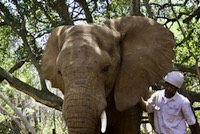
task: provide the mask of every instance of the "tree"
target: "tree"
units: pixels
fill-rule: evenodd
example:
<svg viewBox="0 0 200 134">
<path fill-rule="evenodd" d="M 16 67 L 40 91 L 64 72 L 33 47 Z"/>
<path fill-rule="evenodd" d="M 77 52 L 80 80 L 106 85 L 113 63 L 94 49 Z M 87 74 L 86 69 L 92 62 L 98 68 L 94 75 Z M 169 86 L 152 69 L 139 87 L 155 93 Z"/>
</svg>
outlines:
<svg viewBox="0 0 200 134">
<path fill-rule="evenodd" d="M 28 131 L 28 132 L 35 133 L 34 129 L 32 127 L 28 121 L 21 113 L 20 111 L 19 113 L 19 111 L 9 100 L 5 98 L 3 94 L 0 93 L 0 98 L 6 102 L 12 109 L 21 119 L 24 123 Z M 7 110 L 3 110 L 5 109 L 1 107 L 1 110 L 10 116 L 12 116 L 10 117 L 14 119 L 13 120 L 18 124 L 16 125 L 20 126 L 18 121 L 17 120 L 13 118 L 13 116 L 6 112 L 5 111 Z"/>
<path fill-rule="evenodd" d="M 14 88 L 30 96 L 40 103 L 61 111 L 62 99 L 56 95 L 50 92 L 41 73 L 40 64 L 40 59 L 45 43 L 44 43 L 50 31 L 57 26 L 65 24 L 66 25 L 71 25 L 83 23 L 98 23 L 108 18 L 114 18 L 127 15 L 130 11 L 130 15 L 140 15 L 152 18 L 161 23 L 173 32 L 176 40 L 177 45 L 175 49 L 174 48 L 175 54 L 174 65 L 186 75 L 186 85 L 193 102 L 200 102 L 200 95 L 198 92 L 200 89 L 200 75 L 199 60 L 200 56 L 199 31 L 200 27 L 199 20 L 200 9 L 198 0 L 179 0 L 175 1 L 171 0 L 164 0 L 160 1 L 156 0 L 133 0 L 129 1 L 119 0 L 108 0 L 104 1 L 100 0 L 52 0 L 45 1 L 33 0 L 4 0 L 0 2 L 0 45 L 1 43 L 0 52 L 0 81 L 5 80 Z M 16 74 L 21 68 L 29 63 L 31 69 L 29 69 L 28 73 L 36 77 L 36 81 L 41 83 L 37 86 L 20 78 Z"/>
</svg>

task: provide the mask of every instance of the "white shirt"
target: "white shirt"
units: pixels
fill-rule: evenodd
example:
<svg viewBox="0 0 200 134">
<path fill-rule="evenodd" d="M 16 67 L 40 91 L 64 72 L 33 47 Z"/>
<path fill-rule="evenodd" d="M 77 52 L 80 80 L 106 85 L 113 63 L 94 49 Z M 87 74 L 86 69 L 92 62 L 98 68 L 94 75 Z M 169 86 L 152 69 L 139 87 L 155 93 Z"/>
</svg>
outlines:
<svg viewBox="0 0 200 134">
<path fill-rule="evenodd" d="M 193 112 L 191 108 L 189 100 L 185 97 L 177 92 L 176 93 L 172 98 L 166 98 L 164 95 L 164 90 L 162 90 L 154 93 L 147 101 L 147 112 L 150 113 L 154 112 L 154 125 L 156 133 L 161 134 L 186 134 L 186 121 L 188 125 L 194 125 L 196 122 Z"/>
</svg>

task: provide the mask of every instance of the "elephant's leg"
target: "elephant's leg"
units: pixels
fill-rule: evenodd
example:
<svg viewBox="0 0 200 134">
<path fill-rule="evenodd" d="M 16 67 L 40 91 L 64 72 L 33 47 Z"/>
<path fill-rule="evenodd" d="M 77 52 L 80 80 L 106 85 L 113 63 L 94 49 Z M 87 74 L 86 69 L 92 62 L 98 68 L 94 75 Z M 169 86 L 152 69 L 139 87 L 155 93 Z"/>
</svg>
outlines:
<svg viewBox="0 0 200 134">
<path fill-rule="evenodd" d="M 106 133 L 107 134 L 140 134 L 140 122 L 141 124 L 142 111 L 139 105 L 137 105 L 123 112 L 117 112 L 114 105 L 112 105 L 107 109 L 108 123 L 108 127 Z"/>
<path fill-rule="evenodd" d="M 142 114 L 142 111 L 139 105 L 135 105 L 135 106 L 129 109 L 122 113 L 121 112 L 121 117 L 120 124 L 121 122 L 119 129 L 120 127 L 121 134 L 123 133 L 124 134 L 140 134 L 140 126 Z"/>
</svg>

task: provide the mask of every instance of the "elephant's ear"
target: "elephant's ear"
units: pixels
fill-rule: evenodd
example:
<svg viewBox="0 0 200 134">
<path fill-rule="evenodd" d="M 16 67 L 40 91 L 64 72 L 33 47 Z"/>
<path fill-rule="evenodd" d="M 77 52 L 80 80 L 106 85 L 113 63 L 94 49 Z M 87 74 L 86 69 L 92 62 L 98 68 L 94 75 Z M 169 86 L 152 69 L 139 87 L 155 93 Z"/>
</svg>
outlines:
<svg viewBox="0 0 200 134">
<path fill-rule="evenodd" d="M 174 42 L 173 34 L 168 30 L 153 20 L 148 18 L 140 17 L 136 17 L 127 17 L 116 19 L 109 20 L 104 23 L 109 27 L 113 28 L 125 35 L 125 36 L 121 43 L 121 54 L 122 58 L 121 67 L 117 81 L 115 87 L 115 100 L 116 106 L 118 110 L 122 111 L 130 107 L 135 105 L 140 99 L 148 90 L 150 86 L 155 84 L 157 82 L 171 70 L 172 66 L 172 60 L 174 56 L 173 49 L 175 45 L 175 40 Z"/>
<path fill-rule="evenodd" d="M 58 88 L 63 92 L 64 90 L 64 84 L 63 80 L 61 76 L 61 74 L 59 74 L 59 71 L 56 64 L 57 57 L 59 53 L 60 41 L 59 37 L 63 31 L 70 27 L 68 26 L 62 26 L 55 28 L 51 33 L 48 39 L 45 50 L 44 51 L 42 56 L 41 67 L 42 73 L 45 79 L 50 80 L 52 84 L 53 87 Z"/>
</svg>

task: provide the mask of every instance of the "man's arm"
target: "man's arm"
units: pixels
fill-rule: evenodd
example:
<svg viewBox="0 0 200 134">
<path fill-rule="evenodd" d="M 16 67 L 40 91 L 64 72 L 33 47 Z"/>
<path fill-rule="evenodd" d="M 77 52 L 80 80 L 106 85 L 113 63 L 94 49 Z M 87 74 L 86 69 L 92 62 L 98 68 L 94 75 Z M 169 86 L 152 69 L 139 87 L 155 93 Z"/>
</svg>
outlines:
<svg viewBox="0 0 200 134">
<path fill-rule="evenodd" d="M 200 134 L 200 128 L 198 122 L 196 121 L 197 122 L 193 125 L 189 125 L 189 127 L 191 131 L 192 134 Z"/>
<path fill-rule="evenodd" d="M 145 103 L 147 103 L 142 97 L 139 102 L 141 108 L 145 111 L 147 111 L 147 106 L 146 108 L 147 104 Z"/>
<path fill-rule="evenodd" d="M 196 117 L 195 119 L 195 114 L 193 110 L 189 100 L 188 99 L 184 100 L 184 102 L 182 108 L 183 115 L 186 120 L 186 121 L 188 124 L 192 134 L 200 134 L 200 128 L 198 124 Z"/>
</svg>

